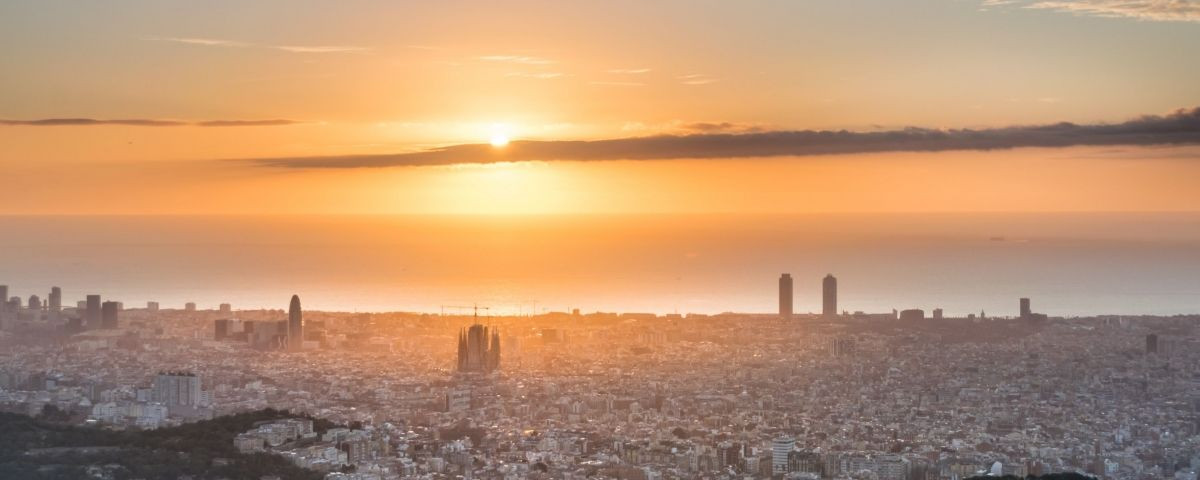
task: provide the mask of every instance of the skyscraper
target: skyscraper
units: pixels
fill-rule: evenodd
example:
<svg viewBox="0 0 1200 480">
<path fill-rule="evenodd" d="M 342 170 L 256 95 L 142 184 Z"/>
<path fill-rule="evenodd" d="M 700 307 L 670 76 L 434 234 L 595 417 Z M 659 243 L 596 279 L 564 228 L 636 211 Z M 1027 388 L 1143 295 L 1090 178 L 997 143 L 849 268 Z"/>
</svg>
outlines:
<svg viewBox="0 0 1200 480">
<path fill-rule="evenodd" d="M 86 295 L 86 306 L 84 319 L 85 321 L 85 328 L 90 330 L 100 328 L 102 317 L 101 308 L 102 308 L 100 295 Z"/>
<path fill-rule="evenodd" d="M 106 329 L 118 329 L 118 315 L 120 304 L 117 302 L 111 301 L 107 301 L 102 303 L 101 314 L 101 328 Z"/>
<path fill-rule="evenodd" d="M 795 447 L 795 439 L 787 436 L 782 436 L 772 440 L 771 465 L 773 474 L 787 473 L 788 467 L 788 461 L 789 455 Z"/>
<path fill-rule="evenodd" d="M 1031 308 L 1031 303 L 1029 298 L 1020 298 L 1019 302 L 1020 306 L 1020 319 L 1029 319 L 1032 313 Z"/>
<path fill-rule="evenodd" d="M 457 368 L 459 372 L 489 373 L 498 369 L 500 362 L 500 339 L 497 331 L 479 324 L 474 324 L 468 328 L 461 330 L 458 339 L 458 357 Z"/>
<path fill-rule="evenodd" d="M 298 295 L 293 295 L 290 302 L 288 317 L 287 342 L 287 349 L 293 351 L 298 351 L 302 349 L 303 343 L 303 323 L 301 305 Z"/>
<path fill-rule="evenodd" d="M 61 288 L 56 286 L 57 287 L 52 287 L 48 299 L 48 308 L 51 314 L 57 314 L 61 312 L 62 306 L 62 292 Z"/>
<path fill-rule="evenodd" d="M 9 289 L 7 285 L 0 285 L 0 312 L 3 312 L 7 306 L 8 294 Z"/>
<path fill-rule="evenodd" d="M 827 274 L 823 280 L 823 304 L 822 313 L 825 318 L 833 318 L 837 316 L 837 279 L 831 274 Z"/>
<path fill-rule="evenodd" d="M 781 317 L 790 318 L 793 313 L 793 280 L 789 273 L 783 273 L 779 280 L 779 314 Z"/>
</svg>

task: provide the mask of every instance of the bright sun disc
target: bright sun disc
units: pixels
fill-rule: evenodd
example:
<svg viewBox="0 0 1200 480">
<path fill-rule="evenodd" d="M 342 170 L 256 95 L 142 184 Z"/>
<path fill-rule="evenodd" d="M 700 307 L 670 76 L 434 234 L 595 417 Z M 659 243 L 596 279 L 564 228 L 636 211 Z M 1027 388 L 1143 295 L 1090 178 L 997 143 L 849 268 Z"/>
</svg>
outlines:
<svg viewBox="0 0 1200 480">
<path fill-rule="evenodd" d="M 509 143 L 509 138 L 503 134 L 497 133 L 492 136 L 490 140 L 491 145 L 495 147 L 503 147 Z"/>
</svg>

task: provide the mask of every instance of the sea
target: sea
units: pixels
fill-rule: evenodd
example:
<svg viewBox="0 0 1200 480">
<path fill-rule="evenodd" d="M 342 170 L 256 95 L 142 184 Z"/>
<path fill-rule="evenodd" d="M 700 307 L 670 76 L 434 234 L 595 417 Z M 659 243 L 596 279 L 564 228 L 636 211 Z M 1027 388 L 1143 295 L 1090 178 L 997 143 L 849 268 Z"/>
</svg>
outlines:
<svg viewBox="0 0 1200 480">
<path fill-rule="evenodd" d="M 553 311 L 682 313 L 771 313 L 778 308 L 778 277 L 785 272 L 793 276 L 797 312 L 820 310 L 822 277 L 837 276 L 839 310 L 877 313 L 909 308 L 944 309 L 947 316 L 1015 316 L 1019 297 L 1030 297 L 1034 311 L 1058 316 L 1200 314 L 1200 213 L 908 213 L 898 214 L 706 214 L 456 216 L 0 216 L 0 285 L 9 285 L 9 295 L 46 297 L 52 286 L 62 287 L 67 306 L 93 293 L 136 309 L 153 300 L 170 309 L 195 301 L 203 309 L 229 302 L 236 309 L 286 309 L 291 294 L 299 294 L 306 309 L 358 312 L 400 311 L 457 314 L 484 307 L 487 314 L 525 315 Z"/>
</svg>

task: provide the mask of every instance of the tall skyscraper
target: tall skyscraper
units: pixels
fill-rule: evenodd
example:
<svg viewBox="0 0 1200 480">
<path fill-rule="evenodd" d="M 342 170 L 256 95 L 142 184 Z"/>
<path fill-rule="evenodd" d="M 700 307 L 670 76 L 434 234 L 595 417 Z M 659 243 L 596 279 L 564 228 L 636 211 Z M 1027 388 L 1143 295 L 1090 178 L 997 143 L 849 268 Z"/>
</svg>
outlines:
<svg viewBox="0 0 1200 480">
<path fill-rule="evenodd" d="M 102 308 L 100 295 L 86 295 L 86 306 L 84 319 L 85 321 L 85 328 L 90 330 L 101 328 L 102 315 L 101 308 Z"/>
<path fill-rule="evenodd" d="M 57 287 L 52 287 L 48 299 L 48 307 L 51 314 L 57 314 L 61 312 L 62 306 L 62 292 L 61 288 L 56 286 Z"/>
<path fill-rule="evenodd" d="M 779 314 L 781 317 L 790 318 L 793 313 L 793 281 L 790 274 L 784 272 L 779 279 Z"/>
<path fill-rule="evenodd" d="M 31 295 L 28 300 L 28 309 L 33 310 L 41 310 L 42 306 L 42 302 L 39 296 L 35 295 Z"/>
<path fill-rule="evenodd" d="M 795 447 L 795 439 L 791 437 L 781 436 L 772 440 L 771 464 L 772 470 L 772 474 L 778 474 L 787 473 L 788 469 L 788 461 L 789 455 Z"/>
<path fill-rule="evenodd" d="M 104 329 L 118 329 L 118 314 L 120 305 L 118 302 L 110 301 L 102 302 L 101 313 L 101 327 Z"/>
<path fill-rule="evenodd" d="M 837 315 L 837 279 L 831 274 L 827 274 L 823 280 L 823 305 L 822 312 L 824 317 L 829 318 L 835 318 Z"/>
<path fill-rule="evenodd" d="M 287 337 L 287 346 L 288 350 L 297 351 L 301 350 L 303 346 L 303 320 L 300 300 L 297 294 L 292 296 L 289 307 Z"/>
<path fill-rule="evenodd" d="M 475 324 L 461 331 L 458 339 L 458 372 L 489 373 L 498 369 L 500 362 L 500 339 L 497 331 L 479 324 Z"/>
<path fill-rule="evenodd" d="M 1020 306 L 1020 319 L 1029 319 L 1032 313 L 1031 308 L 1031 303 L 1029 298 L 1020 298 L 1019 302 Z"/>
</svg>

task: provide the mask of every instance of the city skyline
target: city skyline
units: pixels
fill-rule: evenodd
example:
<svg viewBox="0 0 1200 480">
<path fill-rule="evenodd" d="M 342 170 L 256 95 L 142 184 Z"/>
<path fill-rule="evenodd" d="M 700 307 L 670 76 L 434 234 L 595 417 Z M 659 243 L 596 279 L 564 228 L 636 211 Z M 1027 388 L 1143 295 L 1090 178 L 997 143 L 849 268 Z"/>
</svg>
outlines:
<svg viewBox="0 0 1200 480">
<path fill-rule="evenodd" d="M 120 480 L 1200 480 L 1200 54 L 1200 0 L 442 0 L 108 0 L 3 0 L 0 8 L 0 480 L 46 478 Z"/>
</svg>

